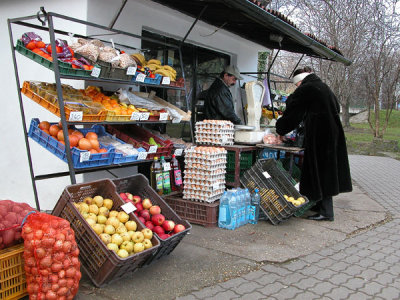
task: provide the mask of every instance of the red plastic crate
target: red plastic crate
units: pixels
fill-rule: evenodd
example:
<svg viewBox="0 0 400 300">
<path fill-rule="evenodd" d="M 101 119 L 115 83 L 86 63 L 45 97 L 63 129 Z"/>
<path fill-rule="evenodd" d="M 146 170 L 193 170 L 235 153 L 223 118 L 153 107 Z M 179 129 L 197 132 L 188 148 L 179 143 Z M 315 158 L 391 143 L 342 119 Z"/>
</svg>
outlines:
<svg viewBox="0 0 400 300">
<path fill-rule="evenodd" d="M 163 156 L 166 157 L 170 157 L 173 149 L 173 143 L 169 140 L 164 140 L 145 129 L 137 125 L 131 125 L 127 126 L 121 125 L 106 125 L 106 129 L 110 134 L 114 135 L 118 138 L 127 143 L 133 144 L 135 148 L 143 147 L 147 152 L 149 151 L 151 146 L 148 142 L 150 137 L 154 138 L 157 143 L 161 145 L 161 147 L 157 147 L 156 153 L 148 153 L 147 159 L 152 159 L 155 157 L 159 157 Z"/>
</svg>

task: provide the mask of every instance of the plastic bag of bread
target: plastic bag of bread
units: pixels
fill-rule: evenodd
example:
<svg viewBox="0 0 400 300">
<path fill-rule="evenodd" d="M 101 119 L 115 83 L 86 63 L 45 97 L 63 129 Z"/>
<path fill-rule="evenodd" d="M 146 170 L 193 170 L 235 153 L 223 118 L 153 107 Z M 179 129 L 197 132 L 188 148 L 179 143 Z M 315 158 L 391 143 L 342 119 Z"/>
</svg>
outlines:
<svg viewBox="0 0 400 300">
<path fill-rule="evenodd" d="M 79 54 L 85 57 L 94 62 L 96 62 L 99 56 L 100 51 L 98 47 L 96 45 L 89 43 L 87 43 L 76 49 L 74 51 Z"/>
<path fill-rule="evenodd" d="M 125 53 L 121 54 L 120 53 L 119 66 L 119 67 L 125 69 L 131 66 L 137 67 L 137 64 L 135 60 L 129 55 Z"/>
</svg>

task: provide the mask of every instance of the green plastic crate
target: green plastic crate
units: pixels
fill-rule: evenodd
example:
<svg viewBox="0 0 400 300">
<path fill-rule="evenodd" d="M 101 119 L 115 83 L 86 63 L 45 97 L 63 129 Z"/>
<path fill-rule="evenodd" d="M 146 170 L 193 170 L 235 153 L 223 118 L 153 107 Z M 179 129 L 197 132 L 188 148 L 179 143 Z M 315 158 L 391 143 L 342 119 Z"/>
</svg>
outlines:
<svg viewBox="0 0 400 300">
<path fill-rule="evenodd" d="M 254 162 L 254 157 L 253 152 L 241 152 L 240 155 L 240 170 L 244 170 L 248 169 L 252 167 Z M 235 171 L 235 152 L 233 151 L 228 151 L 227 154 L 227 165 L 226 170 L 229 171 Z"/>
</svg>

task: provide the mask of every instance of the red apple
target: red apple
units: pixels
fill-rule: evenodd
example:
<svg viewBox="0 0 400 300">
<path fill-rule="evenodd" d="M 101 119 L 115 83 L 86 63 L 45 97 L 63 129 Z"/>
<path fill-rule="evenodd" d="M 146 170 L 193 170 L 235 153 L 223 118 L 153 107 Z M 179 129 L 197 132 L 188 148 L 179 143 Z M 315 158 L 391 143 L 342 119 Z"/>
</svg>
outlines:
<svg viewBox="0 0 400 300">
<path fill-rule="evenodd" d="M 142 203 L 136 203 L 135 205 L 138 212 L 142 211 L 143 210 L 143 206 Z"/>
<path fill-rule="evenodd" d="M 145 220 L 143 217 L 139 216 L 138 219 L 143 223 L 141 224 L 145 224 L 146 221 Z"/>
<path fill-rule="evenodd" d="M 184 225 L 180 224 L 176 224 L 173 230 L 174 233 L 178 233 L 184 231 L 186 229 Z"/>
<path fill-rule="evenodd" d="M 153 231 L 155 233 L 159 235 L 161 234 L 165 234 L 165 233 L 164 229 L 160 226 L 154 226 Z"/>
<path fill-rule="evenodd" d="M 133 199 L 133 195 L 130 193 L 127 192 L 125 193 L 128 199 L 132 201 Z"/>
<path fill-rule="evenodd" d="M 175 223 L 171 220 L 165 220 L 162 224 L 162 226 L 166 232 L 171 231 L 174 229 L 175 225 Z"/>
<path fill-rule="evenodd" d="M 140 216 L 142 217 L 147 221 L 151 220 L 150 219 L 150 214 L 148 210 L 146 209 L 142 209 L 144 210 L 140 211 Z"/>
<path fill-rule="evenodd" d="M 143 208 L 147 209 L 151 209 L 150 208 L 152 205 L 152 203 L 149 198 L 144 198 L 142 202 Z"/>
<path fill-rule="evenodd" d="M 149 211 L 151 215 L 161 214 L 159 213 L 161 213 L 161 209 L 158 205 L 154 205 L 150 207 Z"/>
<path fill-rule="evenodd" d="M 139 216 L 139 214 L 137 210 L 133 212 L 135 213 L 134 214 L 137 216 Z"/>
<path fill-rule="evenodd" d="M 134 195 L 132 200 L 133 200 L 134 203 L 137 204 L 135 203 L 140 203 L 142 200 L 140 196 Z"/>
<path fill-rule="evenodd" d="M 161 226 L 165 220 L 165 217 L 161 214 L 156 214 L 151 217 L 151 221 L 152 221 L 154 225 L 157 225 Z"/>
<path fill-rule="evenodd" d="M 155 226 L 154 225 L 151 221 L 146 221 L 145 224 L 146 227 L 152 230 L 153 230 Z"/>
<path fill-rule="evenodd" d="M 170 237 L 170 235 L 168 234 L 162 233 L 164 234 L 159 234 L 159 237 L 164 240 Z"/>
<path fill-rule="evenodd" d="M 125 203 L 128 198 L 126 194 L 125 193 L 121 193 L 119 194 L 123 201 L 124 199 Z"/>
</svg>

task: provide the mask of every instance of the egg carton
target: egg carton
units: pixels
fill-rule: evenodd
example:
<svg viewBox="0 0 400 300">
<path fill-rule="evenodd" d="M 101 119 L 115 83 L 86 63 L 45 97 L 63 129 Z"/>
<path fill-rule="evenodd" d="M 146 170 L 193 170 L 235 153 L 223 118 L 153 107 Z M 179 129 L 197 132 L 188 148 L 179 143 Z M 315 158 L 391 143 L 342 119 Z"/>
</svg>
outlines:
<svg viewBox="0 0 400 300">
<path fill-rule="evenodd" d="M 221 157 L 226 156 L 227 152 L 227 150 L 221 147 L 190 147 L 192 148 L 187 148 L 185 151 L 185 156 L 202 157 L 206 158 L 210 158 Z"/>
<path fill-rule="evenodd" d="M 189 194 L 183 195 L 183 199 L 198 202 L 204 202 L 211 203 L 216 201 L 220 199 L 222 195 L 222 192 L 221 194 L 212 196 L 211 197 L 207 196 L 196 195 L 194 194 Z"/>
<path fill-rule="evenodd" d="M 215 158 L 209 159 L 201 157 L 200 158 L 196 157 L 185 157 L 185 163 L 193 163 L 212 164 L 226 164 L 227 162 L 227 161 L 226 157 L 222 158 Z"/>
<path fill-rule="evenodd" d="M 214 190 L 202 190 L 190 188 L 184 188 L 183 194 L 186 195 L 191 194 L 189 195 L 208 197 L 212 197 L 217 195 L 221 195 L 224 192 L 225 188 L 226 187 L 221 187 L 221 188 Z"/>
<path fill-rule="evenodd" d="M 197 173 L 186 173 L 185 171 L 184 176 L 184 180 L 190 180 L 205 181 L 209 181 L 222 182 L 221 180 L 225 181 L 225 174 L 214 175 L 210 176 L 206 175 L 201 175 Z"/>
<path fill-rule="evenodd" d="M 189 168 L 191 169 L 185 169 L 185 174 L 189 175 L 190 174 L 194 175 L 195 176 L 204 176 L 204 177 L 208 176 L 208 177 L 212 176 L 225 175 L 226 173 L 226 169 L 222 170 L 223 169 L 213 170 L 203 170 L 193 169 Z"/>
<path fill-rule="evenodd" d="M 190 168 L 201 169 L 210 170 L 225 169 L 226 167 L 226 163 L 220 163 L 216 164 L 206 163 L 207 164 L 201 163 L 185 162 L 185 168 Z"/>
<path fill-rule="evenodd" d="M 204 185 L 200 184 L 192 184 L 185 182 L 184 183 L 184 189 L 189 190 L 195 190 L 207 192 L 211 192 L 216 191 L 221 189 L 225 189 L 225 183 L 220 183 L 220 182 L 212 184 L 208 184 Z"/>
<path fill-rule="evenodd" d="M 221 135 L 234 136 L 234 130 L 224 130 L 214 131 L 211 129 L 206 129 L 200 128 L 202 129 L 196 129 L 195 132 L 196 135 L 213 135 L 213 136 L 217 135 Z"/>
<path fill-rule="evenodd" d="M 205 179 L 201 179 L 187 178 L 183 178 L 184 185 L 185 184 L 191 184 L 208 186 L 219 183 L 220 184 L 225 184 L 225 178 L 222 178 L 222 175 L 221 178 L 217 179 L 211 179 L 213 180 Z"/>
<path fill-rule="evenodd" d="M 234 125 L 232 122 L 224 120 L 202 120 L 204 121 L 196 122 L 195 127 L 207 128 L 209 129 L 213 128 L 218 129 L 234 129 Z"/>
<path fill-rule="evenodd" d="M 229 145 L 234 145 L 234 141 L 228 141 L 224 142 L 220 141 L 214 141 L 210 140 L 206 139 L 208 140 L 197 140 L 195 141 L 199 144 L 206 145 L 222 145 L 220 146 Z"/>
</svg>

